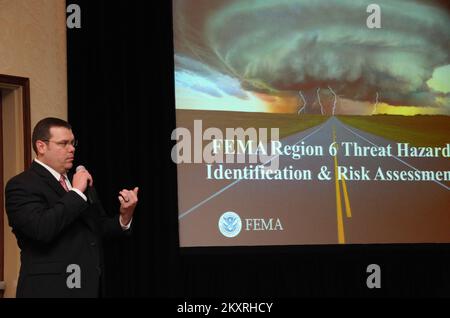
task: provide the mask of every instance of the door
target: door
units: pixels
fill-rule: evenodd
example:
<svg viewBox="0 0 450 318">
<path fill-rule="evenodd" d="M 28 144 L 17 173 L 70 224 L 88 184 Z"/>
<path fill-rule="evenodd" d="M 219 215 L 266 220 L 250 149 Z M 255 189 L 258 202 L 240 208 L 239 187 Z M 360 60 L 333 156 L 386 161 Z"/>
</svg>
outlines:
<svg viewBox="0 0 450 318">
<path fill-rule="evenodd" d="M 4 186 L 9 179 L 21 172 L 29 166 L 31 162 L 30 101 L 29 79 L 20 77 L 0 74 L 0 186 L 1 184 L 0 202 L 0 297 L 10 298 L 15 297 L 18 275 L 20 267 L 20 251 L 17 245 L 16 239 L 9 226 L 4 209 Z"/>
<path fill-rule="evenodd" d="M 3 210 L 4 204 L 3 195 L 4 197 L 3 176 L 3 143 L 2 110 L 3 110 L 2 103 L 2 92 L 0 88 L 0 189 L 2 189 L 0 196 L 0 206 L 2 210 L 2 213 L 0 213 L 0 298 L 3 298 L 4 290 L 4 231 L 4 215 Z"/>
</svg>

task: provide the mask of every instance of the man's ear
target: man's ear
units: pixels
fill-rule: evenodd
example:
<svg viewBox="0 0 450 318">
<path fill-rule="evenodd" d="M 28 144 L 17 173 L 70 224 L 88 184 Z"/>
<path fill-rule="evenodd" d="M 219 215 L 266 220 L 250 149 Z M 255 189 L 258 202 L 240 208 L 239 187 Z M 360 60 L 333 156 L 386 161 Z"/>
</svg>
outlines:
<svg viewBox="0 0 450 318">
<path fill-rule="evenodd" d="M 41 155 L 45 153 L 45 150 L 47 146 L 45 142 L 40 140 L 37 140 L 36 143 L 37 153 L 38 151 L 37 155 Z"/>
</svg>

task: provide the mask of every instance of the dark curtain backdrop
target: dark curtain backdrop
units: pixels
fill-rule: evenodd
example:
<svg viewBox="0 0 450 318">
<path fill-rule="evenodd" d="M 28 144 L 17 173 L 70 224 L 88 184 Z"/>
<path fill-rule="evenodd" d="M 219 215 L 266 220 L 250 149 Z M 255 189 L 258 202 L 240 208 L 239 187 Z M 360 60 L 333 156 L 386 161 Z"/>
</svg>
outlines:
<svg viewBox="0 0 450 318">
<path fill-rule="evenodd" d="M 68 29 L 68 64 L 69 120 L 80 143 L 77 149 L 75 165 L 83 164 L 92 172 L 97 190 L 105 207 L 110 214 L 118 213 L 117 193 L 123 188 L 140 187 L 138 205 L 133 223 L 133 235 L 129 238 L 105 242 L 106 283 L 107 297 L 255 296 L 450 296 L 449 245 L 388 245 L 328 246 L 208 249 L 178 250 L 178 235 L 176 166 L 171 162 L 170 151 L 174 143 L 169 138 L 175 126 L 175 116 L 171 1 L 102 1 L 98 0 L 74 1 L 67 0 L 67 4 L 75 3 L 81 5 L 82 29 Z M 367 266 L 373 263 L 380 265 L 382 270 L 382 290 L 369 290 L 366 286 Z"/>
</svg>

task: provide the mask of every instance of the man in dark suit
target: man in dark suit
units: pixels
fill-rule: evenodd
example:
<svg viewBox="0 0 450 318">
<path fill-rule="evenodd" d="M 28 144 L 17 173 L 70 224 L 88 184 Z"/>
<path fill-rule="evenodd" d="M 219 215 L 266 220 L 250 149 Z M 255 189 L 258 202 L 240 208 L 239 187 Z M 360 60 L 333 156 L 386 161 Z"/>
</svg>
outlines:
<svg viewBox="0 0 450 318">
<path fill-rule="evenodd" d="M 70 125 L 65 121 L 55 118 L 45 118 L 35 125 L 32 140 L 36 158 L 29 169 L 11 179 L 7 184 L 5 189 L 6 207 L 9 223 L 17 239 L 21 252 L 21 266 L 17 289 L 17 297 L 97 297 L 101 290 L 100 283 L 103 269 L 101 237 L 107 235 L 123 235 L 128 232 L 137 201 L 138 189 L 128 190 L 124 189 L 119 193 L 120 209 L 119 216 L 111 218 L 107 216 L 98 200 L 92 199 L 93 179 L 87 170 L 78 168 L 70 183 L 68 173 L 73 164 L 76 142 Z"/>
</svg>

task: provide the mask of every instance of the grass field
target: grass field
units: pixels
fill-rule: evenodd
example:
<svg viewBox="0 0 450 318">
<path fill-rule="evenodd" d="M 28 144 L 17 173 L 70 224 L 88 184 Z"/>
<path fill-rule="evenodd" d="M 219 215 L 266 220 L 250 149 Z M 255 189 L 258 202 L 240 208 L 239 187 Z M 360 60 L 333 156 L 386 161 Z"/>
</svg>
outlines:
<svg viewBox="0 0 450 318">
<path fill-rule="evenodd" d="M 450 116 L 438 115 L 422 115 L 410 116 L 388 115 L 376 115 L 372 116 L 337 116 L 344 123 L 367 132 L 392 140 L 399 142 L 407 142 L 416 146 L 442 146 L 450 142 Z"/>
<path fill-rule="evenodd" d="M 215 127 L 221 129 L 224 135 L 226 128 L 241 128 L 246 129 L 252 127 L 256 129 L 263 128 L 279 128 L 280 139 L 293 134 L 321 124 L 330 118 L 327 116 L 301 114 L 303 115 L 291 114 L 259 113 L 251 112 L 237 112 L 215 111 L 187 110 L 180 110 L 176 110 L 177 127 L 184 127 L 188 129 L 192 132 L 193 128 L 194 120 L 202 120 L 202 130 L 211 127 Z"/>
</svg>

